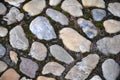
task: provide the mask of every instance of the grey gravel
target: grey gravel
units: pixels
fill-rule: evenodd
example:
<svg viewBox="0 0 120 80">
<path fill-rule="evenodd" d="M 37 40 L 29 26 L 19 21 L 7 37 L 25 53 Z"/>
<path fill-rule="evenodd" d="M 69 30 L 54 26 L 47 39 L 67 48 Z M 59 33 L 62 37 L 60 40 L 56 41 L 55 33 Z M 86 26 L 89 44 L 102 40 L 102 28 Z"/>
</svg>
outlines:
<svg viewBox="0 0 120 80">
<path fill-rule="evenodd" d="M 8 29 L 4 27 L 0 26 L 0 37 L 3 37 L 7 36 L 8 32 Z"/>
<path fill-rule="evenodd" d="M 6 51 L 5 47 L 1 44 L 0 45 L 0 58 L 4 56 L 6 52 Z"/>
<path fill-rule="evenodd" d="M 6 6 L 2 3 L 0 3 L 0 15 L 4 15 L 5 14 L 7 10 Z"/>
<path fill-rule="evenodd" d="M 0 62 L 0 73 L 1 73 L 6 70 L 8 66 L 5 62 L 1 61 Z"/>
</svg>

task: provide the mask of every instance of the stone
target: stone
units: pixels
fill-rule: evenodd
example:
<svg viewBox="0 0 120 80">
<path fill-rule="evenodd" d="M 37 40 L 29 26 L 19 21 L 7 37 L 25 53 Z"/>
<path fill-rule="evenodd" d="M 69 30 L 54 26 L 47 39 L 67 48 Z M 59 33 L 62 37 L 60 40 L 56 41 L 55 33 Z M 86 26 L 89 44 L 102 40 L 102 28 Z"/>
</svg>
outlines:
<svg viewBox="0 0 120 80">
<path fill-rule="evenodd" d="M 99 50 L 100 51 L 105 55 L 114 54 L 114 55 L 119 53 L 120 51 L 120 35 L 115 35 L 117 36 L 109 37 L 105 37 L 97 41 L 97 47 Z"/>
<path fill-rule="evenodd" d="M 81 4 L 76 0 L 64 0 L 61 6 L 62 9 L 67 12 L 71 15 L 75 17 L 79 17 L 84 15 L 83 14 L 82 9 L 83 9 Z"/>
<path fill-rule="evenodd" d="M 35 78 L 37 70 L 38 70 L 38 64 L 29 59 L 21 57 L 22 62 L 20 64 L 20 71 L 24 74 L 30 77 L 31 78 Z"/>
<path fill-rule="evenodd" d="M 0 58 L 1 58 L 5 55 L 6 51 L 5 47 L 1 44 L 0 45 Z"/>
<path fill-rule="evenodd" d="M 8 29 L 4 27 L 0 26 L 0 37 L 3 37 L 7 36 L 8 32 Z"/>
<path fill-rule="evenodd" d="M 14 69 L 10 68 L 2 74 L 1 79 L 2 80 L 19 80 L 20 78 L 20 76 Z"/>
<path fill-rule="evenodd" d="M 81 18 L 80 17 L 77 21 L 77 22 L 82 29 L 83 31 L 87 36 L 87 37 L 91 39 L 95 37 L 96 35 L 97 37 L 98 32 L 96 27 L 91 21 Z"/>
<path fill-rule="evenodd" d="M 7 15 L 3 17 L 3 20 L 7 21 L 7 24 L 10 25 L 14 23 L 19 22 L 24 18 L 24 14 L 19 11 L 20 10 L 15 7 L 11 7 L 13 8 L 10 8 L 10 10 L 8 14 L 5 14 Z"/>
<path fill-rule="evenodd" d="M 27 12 L 28 12 L 29 15 L 34 16 L 40 14 L 46 6 L 46 1 L 44 0 L 32 0 L 30 1 L 23 6 L 23 9 Z M 36 7 L 36 5 L 37 5 L 37 6 Z"/>
<path fill-rule="evenodd" d="M 115 16 L 120 17 L 120 3 L 116 2 L 112 3 L 109 3 L 108 6 L 108 11 L 109 11 Z"/>
<path fill-rule="evenodd" d="M 89 80 L 102 80 L 100 76 L 96 75 L 94 76 Z"/>
<path fill-rule="evenodd" d="M 119 75 L 120 71 L 120 67 L 118 63 L 117 63 L 112 59 L 107 59 L 107 61 L 106 59 L 102 65 L 102 69 L 104 78 L 107 80 L 116 80 Z"/>
<path fill-rule="evenodd" d="M 106 11 L 101 9 L 94 9 L 90 12 L 92 12 L 93 19 L 96 21 L 102 21 L 105 16 L 106 16 Z"/>
<path fill-rule="evenodd" d="M 27 50 L 27 49 L 29 45 L 28 39 L 27 39 L 23 29 L 22 26 L 18 25 L 12 29 L 11 30 L 9 34 L 10 38 L 9 40 L 11 45 L 12 45 L 13 48 L 16 48 L 22 50 Z"/>
<path fill-rule="evenodd" d="M 2 3 L 0 3 L 0 15 L 4 15 L 5 14 L 7 10 L 6 6 Z"/>
<path fill-rule="evenodd" d="M 78 32 L 71 28 L 62 28 L 64 29 L 60 30 L 59 34 L 59 38 L 62 39 L 63 44 L 70 50 L 72 51 L 86 53 L 84 52 L 89 52 L 90 50 L 91 41 L 90 41 L 78 33 Z"/>
<path fill-rule="evenodd" d="M 19 80 L 31 80 L 33 79 L 28 79 L 25 77 L 23 77 Z"/>
<path fill-rule="evenodd" d="M 62 13 L 58 11 L 51 8 L 49 8 L 46 10 L 46 14 L 52 19 L 57 22 L 58 22 L 63 25 L 68 25 L 69 21 L 67 17 Z"/>
<path fill-rule="evenodd" d="M 72 67 L 70 71 L 69 71 L 65 77 L 66 79 L 75 80 L 85 80 L 90 74 L 94 68 L 95 68 L 99 61 L 99 56 L 96 54 L 89 54 L 87 57 L 83 58 L 81 62 L 77 62 L 75 66 Z"/>
<path fill-rule="evenodd" d="M 69 54 L 65 49 L 60 46 L 56 44 L 55 44 L 51 46 L 50 47 L 50 53 L 51 53 L 54 58 L 55 56 L 55 60 L 56 59 L 67 64 L 69 64 L 74 61 L 73 57 L 70 55 Z"/>
<path fill-rule="evenodd" d="M 88 7 L 94 7 L 105 8 L 105 4 L 104 0 L 82 0 L 82 2 L 83 6 Z"/>
<path fill-rule="evenodd" d="M 104 27 L 106 32 L 112 34 L 112 33 L 116 33 L 120 31 L 120 21 L 119 21 L 112 19 L 107 19 L 109 20 L 105 20 L 103 23 Z"/>
<path fill-rule="evenodd" d="M 55 39 L 56 38 L 56 34 L 53 28 L 53 26 L 52 26 L 47 18 L 42 16 L 39 16 L 35 18 L 30 24 L 29 28 L 32 33 L 37 36 L 38 39 L 42 39 L 47 40 Z"/>
<path fill-rule="evenodd" d="M 44 44 L 43 44 L 39 42 L 33 42 L 31 47 L 29 55 L 38 60 L 41 61 L 45 60 L 45 59 L 47 55 L 47 49 Z"/>
<path fill-rule="evenodd" d="M 49 0 L 49 5 L 52 6 L 56 6 L 62 1 L 60 0 Z"/>
<path fill-rule="evenodd" d="M 38 76 L 37 80 L 56 80 L 56 79 L 48 77 L 42 76 Z"/>
<path fill-rule="evenodd" d="M 8 66 L 5 62 L 1 61 L 0 62 L 0 73 L 1 73 L 7 69 L 8 67 Z"/>
<path fill-rule="evenodd" d="M 16 52 L 14 51 L 10 51 L 10 58 L 12 61 L 12 63 L 13 61 L 16 65 L 18 61 L 18 56 Z"/>
<path fill-rule="evenodd" d="M 9 3 L 11 5 L 18 7 L 20 7 L 20 4 L 24 2 L 26 0 L 4 0 L 4 1 Z"/>
<path fill-rule="evenodd" d="M 49 62 L 43 67 L 42 74 L 50 74 L 50 73 L 56 76 L 61 76 L 63 72 L 65 69 L 62 65 L 56 62 Z"/>
</svg>

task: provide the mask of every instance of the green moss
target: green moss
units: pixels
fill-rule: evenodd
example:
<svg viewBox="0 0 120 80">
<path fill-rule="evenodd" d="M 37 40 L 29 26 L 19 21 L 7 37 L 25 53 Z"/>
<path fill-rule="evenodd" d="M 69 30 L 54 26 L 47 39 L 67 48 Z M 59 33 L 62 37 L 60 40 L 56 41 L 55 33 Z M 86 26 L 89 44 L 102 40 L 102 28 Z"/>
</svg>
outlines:
<svg viewBox="0 0 120 80">
<path fill-rule="evenodd" d="M 94 22 L 95 26 L 99 28 L 104 26 L 103 25 L 101 22 L 100 22 Z"/>
<path fill-rule="evenodd" d="M 86 13 L 82 16 L 86 19 L 89 19 L 91 17 L 90 13 Z"/>
</svg>

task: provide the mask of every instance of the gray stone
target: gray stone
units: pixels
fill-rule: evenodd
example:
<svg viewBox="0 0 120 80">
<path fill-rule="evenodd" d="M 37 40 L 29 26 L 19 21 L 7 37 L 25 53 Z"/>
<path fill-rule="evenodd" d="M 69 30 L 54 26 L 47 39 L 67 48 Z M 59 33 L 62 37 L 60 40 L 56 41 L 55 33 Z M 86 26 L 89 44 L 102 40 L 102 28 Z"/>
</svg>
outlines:
<svg viewBox="0 0 120 80">
<path fill-rule="evenodd" d="M 0 45 L 0 58 L 4 56 L 6 52 L 6 51 L 5 47 L 1 44 Z"/>
<path fill-rule="evenodd" d="M 88 7 L 94 7 L 105 8 L 105 4 L 104 0 L 82 0 L 82 2 L 83 6 Z"/>
<path fill-rule="evenodd" d="M 7 10 L 6 6 L 2 3 L 0 3 L 0 15 L 4 15 L 5 14 Z"/>
<path fill-rule="evenodd" d="M 22 27 L 19 25 L 15 27 L 11 30 L 9 36 L 10 34 L 10 40 L 9 38 L 10 43 L 14 49 L 15 48 L 22 50 L 27 50 L 27 49 L 29 45 L 28 39 L 26 37 Z"/>
<path fill-rule="evenodd" d="M 1 61 L 0 62 L 0 73 L 1 73 L 6 70 L 8 66 L 5 62 Z"/>
<path fill-rule="evenodd" d="M 82 29 L 83 31 L 87 36 L 88 37 L 92 39 L 93 38 L 98 34 L 96 26 L 90 21 L 88 20 L 82 19 L 84 18 L 79 18 L 77 21 L 77 22 Z"/>
<path fill-rule="evenodd" d="M 120 31 L 120 21 L 119 21 L 112 19 L 108 19 L 110 20 L 105 20 L 103 23 L 105 30 L 107 33 L 116 33 Z"/>
<path fill-rule="evenodd" d="M 38 64 L 29 59 L 21 57 L 22 62 L 20 64 L 20 71 L 24 74 L 30 77 L 31 78 L 35 78 L 36 72 L 38 69 Z"/>
<path fill-rule="evenodd" d="M 33 20 L 30 24 L 29 28 L 32 33 L 37 36 L 38 39 L 42 39 L 47 40 L 55 39 L 56 37 L 55 30 L 54 32 L 53 26 L 52 26 L 47 18 L 42 16 L 39 16 Z"/>
<path fill-rule="evenodd" d="M 76 17 L 83 16 L 83 14 L 82 9 L 83 9 L 81 4 L 76 0 L 64 0 L 61 6 L 62 9 L 67 12 L 71 15 Z"/>
<path fill-rule="evenodd" d="M 63 72 L 65 69 L 62 65 L 56 62 L 49 62 L 43 67 L 42 74 L 49 74 L 50 73 L 57 76 L 61 76 Z"/>
<path fill-rule="evenodd" d="M 100 76 L 96 75 L 94 76 L 89 80 L 102 80 Z"/>
<path fill-rule="evenodd" d="M 25 77 L 23 77 L 19 80 L 31 80 L 33 79 L 28 79 Z"/>
<path fill-rule="evenodd" d="M 58 22 L 63 25 L 68 25 L 69 21 L 67 17 L 65 15 L 58 11 L 51 8 L 49 8 L 46 10 L 46 14 L 55 21 Z"/>
<path fill-rule="evenodd" d="M 29 55 L 36 59 L 40 61 L 42 61 L 46 58 L 47 54 L 47 49 L 44 44 L 37 42 L 33 42 L 32 46 L 31 47 Z"/>
<path fill-rule="evenodd" d="M 0 26 L 0 37 L 5 37 L 8 33 L 8 29 L 4 27 Z"/>
<path fill-rule="evenodd" d="M 58 60 L 67 64 L 69 64 L 74 61 L 73 57 L 69 55 L 69 53 L 65 50 L 63 50 L 65 49 L 60 46 L 55 44 L 55 45 L 50 46 L 50 53 Z"/>
<path fill-rule="evenodd" d="M 120 67 L 118 63 L 117 63 L 112 59 L 107 59 L 107 61 L 106 59 L 102 65 L 102 69 L 104 78 L 107 80 L 116 80 L 119 75 L 120 71 Z"/>
<path fill-rule="evenodd" d="M 72 51 L 86 53 L 84 52 L 89 52 L 90 50 L 91 41 L 90 41 L 78 33 L 78 32 L 71 28 L 62 28 L 64 29 L 60 30 L 59 34 L 59 38 L 62 39 L 63 44 L 70 50 Z"/>
<path fill-rule="evenodd" d="M 75 80 L 85 80 L 90 74 L 94 68 L 95 68 L 99 61 L 99 56 L 96 54 L 89 54 L 87 57 L 83 58 L 81 62 L 77 62 L 77 64 L 71 68 L 71 69 L 67 74 L 65 77 L 66 79 Z"/>
<path fill-rule="evenodd" d="M 22 3 L 26 0 L 4 0 L 4 1 L 9 3 L 9 4 L 14 6 L 19 7 L 21 3 Z"/>
<path fill-rule="evenodd" d="M 27 12 L 28 12 L 29 15 L 34 16 L 40 14 L 46 6 L 46 0 L 32 0 L 30 1 L 23 6 L 23 9 Z"/>
<path fill-rule="evenodd" d="M 10 10 L 8 14 L 5 14 L 7 15 L 3 17 L 3 20 L 7 21 L 7 23 L 8 25 L 18 22 L 22 20 L 24 16 L 24 14 L 19 11 L 20 10 L 15 7 L 11 7 L 13 8 L 10 8 Z"/>
<path fill-rule="evenodd" d="M 97 47 L 99 50 L 100 51 L 104 54 L 106 55 L 113 54 L 118 54 L 120 51 L 120 35 L 117 35 L 113 37 L 105 37 L 97 41 Z"/>
<path fill-rule="evenodd" d="M 62 0 L 49 0 L 49 5 L 53 6 L 57 6 L 61 1 Z"/>
<path fill-rule="evenodd" d="M 120 17 L 120 3 L 116 2 L 112 3 L 109 3 L 108 6 L 108 10 L 115 16 Z"/>
<path fill-rule="evenodd" d="M 92 12 L 93 19 L 96 21 L 99 21 L 103 20 L 103 19 L 106 15 L 106 11 L 101 9 L 93 9 Z"/>
</svg>

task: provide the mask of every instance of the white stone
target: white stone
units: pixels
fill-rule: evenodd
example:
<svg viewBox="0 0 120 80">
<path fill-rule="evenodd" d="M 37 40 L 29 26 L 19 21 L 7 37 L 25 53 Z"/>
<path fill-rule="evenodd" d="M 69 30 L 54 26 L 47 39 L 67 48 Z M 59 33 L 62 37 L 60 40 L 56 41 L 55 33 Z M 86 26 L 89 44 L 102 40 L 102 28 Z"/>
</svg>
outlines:
<svg viewBox="0 0 120 80">
<path fill-rule="evenodd" d="M 104 23 L 103 24 L 105 29 L 107 33 L 116 33 L 120 31 L 120 21 L 114 20 L 115 19 L 111 19 L 104 21 Z"/>
<path fill-rule="evenodd" d="M 0 26 L 0 37 L 5 37 L 8 33 L 8 29 L 4 27 Z"/>
<path fill-rule="evenodd" d="M 0 15 L 4 15 L 5 14 L 7 10 L 6 6 L 2 3 L 0 3 Z"/>
<path fill-rule="evenodd" d="M 8 66 L 5 62 L 1 61 L 0 62 L 0 73 L 1 73 L 6 70 Z"/>
<path fill-rule="evenodd" d="M 43 67 L 42 74 L 49 74 L 50 73 L 57 76 L 61 76 L 63 72 L 65 69 L 62 65 L 56 62 L 49 62 Z"/>
<path fill-rule="evenodd" d="M 62 9 L 67 12 L 71 15 L 76 17 L 83 16 L 82 7 L 82 5 L 76 0 L 64 0 L 61 6 Z"/>
<path fill-rule="evenodd" d="M 83 6 L 88 7 L 94 7 L 105 8 L 105 4 L 104 0 L 82 0 L 82 2 Z"/>
<path fill-rule="evenodd" d="M 42 61 L 46 58 L 47 54 L 47 49 L 44 44 L 43 44 L 39 42 L 33 42 L 32 46 L 31 47 L 29 55 L 36 59 L 40 61 Z"/>
<path fill-rule="evenodd" d="M 30 1 L 23 6 L 23 9 L 27 12 L 28 12 L 29 15 L 34 16 L 40 14 L 46 6 L 46 1 L 44 0 L 32 0 Z"/>
<path fill-rule="evenodd" d="M 27 49 L 29 45 L 28 39 L 27 39 L 22 27 L 23 26 L 17 25 L 19 26 L 14 27 L 10 32 L 9 34 L 10 38 L 9 40 L 11 45 L 12 45 L 13 48 L 16 48 L 22 50 L 27 50 Z"/>
<path fill-rule="evenodd" d="M 67 17 L 65 15 L 58 11 L 51 8 L 49 8 L 46 10 L 46 14 L 55 21 L 58 22 L 63 25 L 68 25 L 69 21 Z"/>
<path fill-rule="evenodd" d="M 107 61 L 106 59 L 102 65 L 102 69 L 104 78 L 107 80 L 116 80 L 116 79 L 119 75 L 120 71 L 120 67 L 118 63 L 117 63 L 112 59 L 107 59 Z"/>
<path fill-rule="evenodd" d="M 57 6 L 61 1 L 62 0 L 49 0 L 49 5 L 53 6 Z"/>
<path fill-rule="evenodd" d="M 60 30 L 59 34 L 59 38 L 62 39 L 62 40 L 64 44 L 68 49 L 72 51 L 86 53 L 84 52 L 89 52 L 90 50 L 90 48 L 91 42 L 81 35 L 76 31 L 74 29 L 70 28 L 62 28 L 64 29 Z"/>
<path fill-rule="evenodd" d="M 108 10 L 115 16 L 120 17 L 120 3 L 116 2 L 112 3 L 109 3 L 108 6 Z"/>
<path fill-rule="evenodd" d="M 102 80 L 100 76 L 96 75 L 94 76 L 89 80 Z"/>
<path fill-rule="evenodd" d="M 38 39 L 42 39 L 47 40 L 55 39 L 56 37 L 55 30 L 54 32 L 53 26 L 52 26 L 47 18 L 42 16 L 39 16 L 35 18 L 30 24 L 29 28 L 32 33 L 36 35 Z"/>
<path fill-rule="evenodd" d="M 73 57 L 69 55 L 69 53 L 65 50 L 63 50 L 65 49 L 60 46 L 55 44 L 55 45 L 50 46 L 50 52 L 57 60 L 67 63 L 65 64 L 69 64 L 74 61 Z"/>
<path fill-rule="evenodd" d="M 72 67 L 70 71 L 69 71 L 65 77 L 66 79 L 75 80 L 84 80 L 89 76 L 92 71 L 97 65 L 99 61 L 99 56 L 96 54 L 89 54 L 87 57 L 83 58 L 81 62 L 77 62 L 75 66 Z"/>
</svg>

